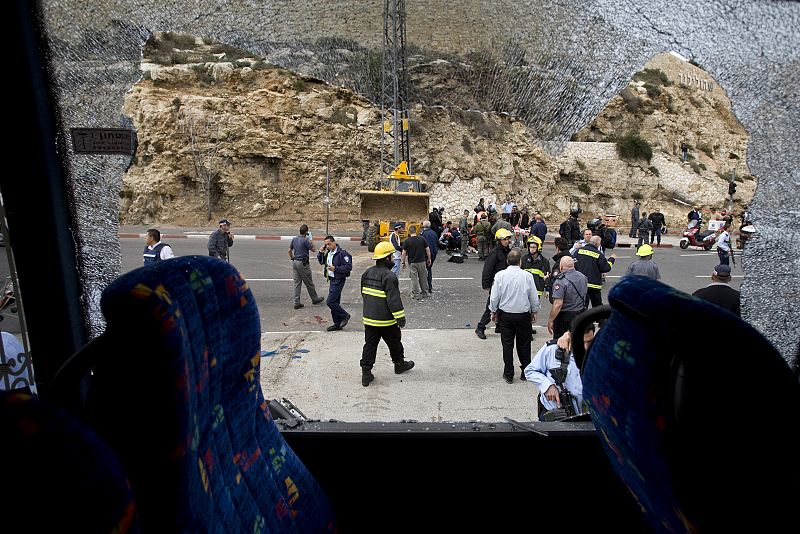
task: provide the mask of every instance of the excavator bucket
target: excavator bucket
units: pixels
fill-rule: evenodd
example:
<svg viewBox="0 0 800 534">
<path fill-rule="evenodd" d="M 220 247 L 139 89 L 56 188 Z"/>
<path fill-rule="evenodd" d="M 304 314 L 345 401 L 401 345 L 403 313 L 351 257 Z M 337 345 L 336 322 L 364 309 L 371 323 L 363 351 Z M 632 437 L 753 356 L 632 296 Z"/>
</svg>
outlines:
<svg viewBox="0 0 800 534">
<path fill-rule="evenodd" d="M 361 220 L 371 220 L 367 243 L 371 252 L 377 243 L 388 238 L 388 234 L 397 222 L 402 223 L 404 228 L 400 235 L 405 238 L 409 225 L 415 224 L 418 228 L 427 217 L 429 210 L 430 195 L 426 193 L 390 191 L 361 190 L 360 194 L 361 206 Z"/>
</svg>

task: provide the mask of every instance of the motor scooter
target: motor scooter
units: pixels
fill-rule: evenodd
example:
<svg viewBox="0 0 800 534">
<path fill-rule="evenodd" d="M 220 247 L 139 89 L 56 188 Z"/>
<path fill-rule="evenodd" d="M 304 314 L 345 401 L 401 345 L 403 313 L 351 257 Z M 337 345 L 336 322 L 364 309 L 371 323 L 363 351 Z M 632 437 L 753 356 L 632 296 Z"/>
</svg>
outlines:
<svg viewBox="0 0 800 534">
<path fill-rule="evenodd" d="M 681 249 L 688 249 L 689 246 L 693 246 L 702 248 L 707 251 L 711 249 L 715 243 L 716 239 L 716 232 L 712 230 L 707 230 L 703 232 L 699 232 L 700 224 L 695 224 L 698 222 L 693 220 L 683 232 L 679 245 Z"/>
</svg>

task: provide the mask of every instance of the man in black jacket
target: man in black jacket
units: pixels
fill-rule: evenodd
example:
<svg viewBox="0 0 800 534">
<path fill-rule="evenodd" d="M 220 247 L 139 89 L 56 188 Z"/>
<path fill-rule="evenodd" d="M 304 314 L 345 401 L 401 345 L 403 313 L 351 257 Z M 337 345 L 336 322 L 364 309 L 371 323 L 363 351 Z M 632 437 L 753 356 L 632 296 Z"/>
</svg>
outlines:
<svg viewBox="0 0 800 534">
<path fill-rule="evenodd" d="M 226 261 L 230 261 L 229 248 L 233 246 L 233 235 L 230 230 L 231 226 L 230 222 L 226 219 L 219 220 L 219 228 L 210 235 L 207 245 L 209 255 Z"/>
<path fill-rule="evenodd" d="M 740 317 L 740 292 L 730 287 L 729 284 L 731 280 L 731 268 L 727 265 L 720 264 L 715 267 L 711 278 L 713 282 L 709 285 L 694 292 L 693 296 L 706 300 L 723 308 Z"/>
<path fill-rule="evenodd" d="M 329 285 L 329 290 L 326 303 L 330 310 L 333 324 L 327 327 L 326 331 L 333 331 L 342 330 L 352 316 L 343 309 L 340 303 L 341 295 L 346 279 L 351 274 L 352 266 L 352 257 L 347 251 L 338 246 L 333 236 L 329 235 L 324 238 L 324 244 L 322 248 L 317 254 L 318 262 L 326 267 L 324 273 Z"/>
<path fill-rule="evenodd" d="M 484 263 L 482 274 L 482 286 L 484 290 L 490 291 L 496 274 L 507 267 L 507 256 L 510 249 L 510 239 L 514 234 L 505 228 L 500 228 L 495 235 L 497 245 L 488 255 Z M 489 297 L 487 297 L 486 308 L 475 330 L 476 335 L 482 339 L 486 339 L 485 333 L 485 329 L 491 318 L 491 312 L 489 308 Z"/>
<path fill-rule="evenodd" d="M 649 218 L 652 223 L 653 227 L 651 230 L 650 240 L 650 244 L 653 245 L 656 240 L 656 247 L 660 246 L 661 237 L 662 229 L 665 225 L 665 219 L 663 214 L 658 210 L 660 209 L 656 207 L 654 211 L 649 215 Z"/>
<path fill-rule="evenodd" d="M 380 339 L 384 340 L 389 348 L 391 358 L 394 363 L 395 374 L 400 374 L 414 367 L 414 361 L 404 361 L 404 350 L 401 340 L 401 328 L 405 326 L 406 320 L 397 277 L 392 271 L 394 247 L 389 242 L 381 242 L 376 246 L 373 257 L 375 265 L 364 272 L 361 279 L 361 289 L 363 304 L 363 321 L 365 329 L 365 342 L 360 363 L 362 370 L 362 386 L 367 387 L 374 378 L 372 371 L 375 362 L 377 349 Z"/>
</svg>

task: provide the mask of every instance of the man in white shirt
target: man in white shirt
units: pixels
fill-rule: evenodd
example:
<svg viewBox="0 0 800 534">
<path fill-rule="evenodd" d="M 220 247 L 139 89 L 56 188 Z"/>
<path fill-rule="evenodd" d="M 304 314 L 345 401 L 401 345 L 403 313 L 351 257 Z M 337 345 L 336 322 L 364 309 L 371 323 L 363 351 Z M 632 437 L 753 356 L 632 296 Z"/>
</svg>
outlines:
<svg viewBox="0 0 800 534">
<path fill-rule="evenodd" d="M 539 390 L 538 405 L 538 416 L 540 421 L 545 420 L 545 413 L 561 408 L 565 408 L 564 416 L 568 415 L 566 409 L 561 403 L 561 393 L 564 387 L 572 397 L 572 410 L 576 414 L 583 413 L 582 381 L 579 370 L 572 354 L 570 332 L 566 331 L 558 340 L 550 341 L 541 348 L 528 366 L 524 370 L 527 380 L 535 384 Z M 587 351 L 594 337 L 595 329 L 593 324 L 586 329 L 583 339 L 584 346 Z M 558 383 L 552 372 L 557 372 L 561 369 L 566 369 L 566 376 Z"/>
<path fill-rule="evenodd" d="M 159 261 L 169 259 L 174 257 L 174 253 L 169 245 L 160 241 L 161 234 L 159 230 L 155 229 L 148 229 L 145 237 L 146 243 L 143 252 L 143 264 L 146 265 Z"/>
<path fill-rule="evenodd" d="M 532 323 L 536 321 L 536 313 L 540 308 L 537 290 L 533 277 L 527 272 L 520 269 L 521 253 L 518 249 L 512 249 L 507 256 L 508 267 L 496 274 L 490 293 L 489 306 L 492 321 L 499 325 L 503 350 L 504 370 L 503 377 L 508 384 L 512 383 L 514 374 L 513 353 L 515 338 L 518 357 L 522 371 L 519 379 L 526 380 L 524 370 L 531 363 L 531 349 Z"/>
<path fill-rule="evenodd" d="M 717 251 L 721 265 L 729 265 L 729 259 L 732 254 L 730 243 L 730 235 L 729 231 L 730 227 L 730 223 L 726 223 L 722 228 L 722 230 L 716 242 L 717 244 Z"/>
</svg>

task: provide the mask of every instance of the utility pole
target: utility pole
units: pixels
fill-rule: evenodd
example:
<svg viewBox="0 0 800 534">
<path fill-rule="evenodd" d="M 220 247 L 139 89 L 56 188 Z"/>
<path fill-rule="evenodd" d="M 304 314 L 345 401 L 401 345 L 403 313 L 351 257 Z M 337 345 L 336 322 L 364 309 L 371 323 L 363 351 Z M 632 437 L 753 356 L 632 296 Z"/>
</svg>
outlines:
<svg viewBox="0 0 800 534">
<path fill-rule="evenodd" d="M 405 46 L 406 42 L 405 21 L 405 0 L 384 0 L 384 31 L 381 109 L 382 114 L 381 157 L 381 173 L 380 180 L 383 181 L 403 160 L 409 164 L 408 173 L 413 174 L 410 164 L 409 123 L 407 78 L 405 64 Z"/>
<path fill-rule="evenodd" d="M 325 234 L 326 236 L 329 235 L 329 217 L 330 195 L 330 157 L 327 161 L 326 178 L 326 182 L 325 205 L 326 211 Z"/>
</svg>

